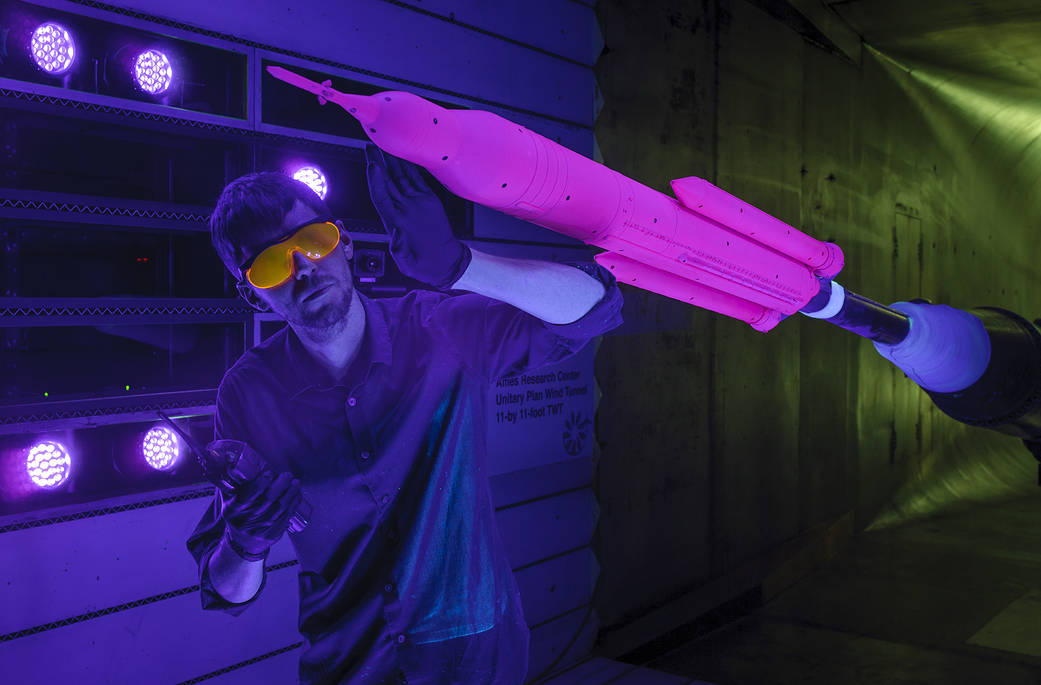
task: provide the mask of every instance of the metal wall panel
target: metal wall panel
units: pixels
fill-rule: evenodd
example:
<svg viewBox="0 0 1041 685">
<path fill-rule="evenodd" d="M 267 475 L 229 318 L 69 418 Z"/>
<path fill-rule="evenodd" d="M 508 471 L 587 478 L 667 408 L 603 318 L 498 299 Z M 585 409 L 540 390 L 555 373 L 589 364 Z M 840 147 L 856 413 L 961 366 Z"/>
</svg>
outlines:
<svg viewBox="0 0 1041 685">
<path fill-rule="evenodd" d="M 119 6 L 149 15 L 161 17 L 304 56 L 327 60 L 368 73 L 423 85 L 434 85 L 441 90 L 470 96 L 589 127 L 593 120 L 594 83 L 589 67 L 576 64 L 394 4 L 375 0 L 358 0 L 348 3 L 305 2 L 294 5 L 269 5 L 270 11 L 259 11 L 256 4 L 247 0 L 232 0 L 220 3 L 192 0 L 159 4 L 152 0 L 120 0 Z"/>
<path fill-rule="evenodd" d="M 602 42 L 592 7 L 567 0 L 498 0 L 492 3 L 485 0 L 407 0 L 407 4 L 424 11 L 434 13 L 446 20 L 485 31 L 582 64 L 592 65 L 600 53 Z"/>
<path fill-rule="evenodd" d="M 269 573 L 263 597 L 242 616 L 235 617 L 219 612 L 202 612 L 197 593 L 191 593 L 0 643 L 0 663 L 4 664 L 6 681 L 19 684 L 76 682 L 84 685 L 107 683 L 178 683 L 292 644 L 300 639 L 296 630 L 297 607 L 295 566 Z"/>
<path fill-rule="evenodd" d="M 0 533 L 0 603 L 6 610 L 0 614 L 0 636 L 171 592 L 197 584 L 197 568 L 184 543 L 210 501 L 209 497 Z M 528 622 L 535 623 L 579 605 L 575 597 L 592 588 L 591 579 L 595 577 L 595 560 L 588 548 L 563 555 L 550 568 L 540 569 L 528 565 L 580 547 L 589 541 L 597 517 L 592 491 L 584 489 L 498 510 L 497 518 L 513 567 L 529 566 L 518 573 L 518 582 L 528 589 L 525 606 L 537 609 Z M 295 559 L 290 542 L 284 537 L 272 551 L 269 566 Z M 585 572 L 578 572 L 574 564 L 585 564 Z M 536 599 L 535 592 L 554 596 Z"/>
<path fill-rule="evenodd" d="M 0 604 L 6 608 L 0 616 L 0 658 L 27 664 L 49 650 L 73 653 L 73 660 L 33 673 L 27 683 L 74 676 L 85 683 L 119 681 L 123 676 L 157 677 L 156 682 L 176 682 L 226 668 L 301 640 L 295 627 L 298 598 L 293 550 L 287 538 L 279 542 L 268 561 L 269 565 L 290 564 L 269 573 L 263 597 L 248 611 L 249 621 L 236 621 L 223 614 L 203 611 L 199 604 L 196 566 L 183 544 L 210 500 L 206 497 L 0 533 Z M 596 581 L 597 567 L 590 547 L 574 550 L 590 540 L 597 512 L 591 490 L 584 489 L 498 510 L 497 519 L 514 566 L 524 566 L 516 574 L 527 621 L 542 638 L 532 642 L 533 656 L 547 663 L 555 657 L 552 637 L 575 621 L 571 610 L 587 605 Z M 184 673 L 159 671 L 163 659 L 174 660 L 175 646 L 158 650 L 150 644 L 165 628 L 172 627 L 210 645 L 223 645 L 226 649 L 201 652 L 187 648 L 175 658 Z M 115 668 L 94 645 L 113 642 L 128 663 Z M 257 626 L 269 623 L 281 642 L 269 635 L 257 643 Z M 297 657 L 279 655 L 280 662 Z"/>
<path fill-rule="evenodd" d="M 210 502 L 208 497 L 42 526 L 0 534 L 0 623 L 0 636 L 185 588 L 198 583 L 197 567 L 185 546 L 186 540 Z M 290 543 L 285 537 L 273 550 L 267 564 L 272 565 L 296 559 Z"/>
<path fill-rule="evenodd" d="M 588 545 L 595 527 L 598 511 L 594 494 L 589 488 L 534 501 L 525 505 L 498 510 L 496 518 L 512 567 L 516 569 L 556 554 Z"/>
<path fill-rule="evenodd" d="M 528 567 L 515 573 L 522 600 L 525 618 L 529 625 L 536 625 L 552 619 L 578 607 L 587 605 L 591 597 L 598 570 L 596 560 L 591 548 L 586 547 L 577 551 L 562 555 Z"/>
<path fill-rule="evenodd" d="M 290 682 L 272 678 L 275 672 L 280 678 L 294 673 L 299 650 L 287 648 L 301 641 L 296 631 L 296 574 L 290 568 L 269 572 L 264 596 L 238 619 L 222 613 L 202 612 L 193 593 L 0 643 L 0 659 L 14 667 L 8 672 L 13 681 L 24 684 L 75 681 L 83 685 L 118 682 L 176 683 L 219 671 L 279 650 L 287 650 L 271 658 L 231 671 L 214 682 L 237 683 L 262 674 L 266 682 Z M 555 661 L 554 673 L 580 659 L 592 647 L 598 624 L 595 613 L 582 607 L 533 628 L 531 636 L 529 677 L 535 677 Z M 62 653 L 62 659 L 47 658 Z"/>
<path fill-rule="evenodd" d="M 589 456 L 512 472 L 490 478 L 493 501 L 499 508 L 554 493 L 589 486 L 593 478 L 593 460 Z"/>
<path fill-rule="evenodd" d="M 596 407 L 594 367 L 595 344 L 589 344 L 577 354 L 561 363 L 547 366 L 510 378 L 499 379 L 486 393 L 485 415 L 488 439 L 488 467 L 491 476 L 537 466 L 558 463 L 576 457 L 592 455 L 594 442 L 593 423 Z"/>
<path fill-rule="evenodd" d="M 260 683 L 270 683 L 274 684 L 289 683 L 294 683 L 298 681 L 298 666 L 300 651 L 298 647 L 235 669 L 208 679 L 204 682 L 213 685 L 256 685 Z"/>
</svg>

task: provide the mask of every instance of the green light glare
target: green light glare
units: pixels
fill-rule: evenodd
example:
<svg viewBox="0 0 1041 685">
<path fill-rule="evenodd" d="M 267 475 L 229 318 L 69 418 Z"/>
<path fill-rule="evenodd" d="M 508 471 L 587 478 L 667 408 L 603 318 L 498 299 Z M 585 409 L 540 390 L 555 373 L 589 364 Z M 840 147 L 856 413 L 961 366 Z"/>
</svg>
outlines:
<svg viewBox="0 0 1041 685">
<path fill-rule="evenodd" d="M 867 527 L 868 531 L 882 529 L 935 515 L 959 510 L 977 504 L 1000 501 L 1019 496 L 1033 495 L 1036 491 L 1037 462 L 1020 441 L 993 431 L 968 426 L 958 423 L 936 410 L 936 422 L 933 427 L 943 436 L 929 453 L 923 455 L 919 467 L 897 491 L 888 504 Z"/>
<path fill-rule="evenodd" d="M 927 116 L 937 132 L 943 134 L 944 142 L 953 144 L 961 142 L 963 146 L 979 146 L 985 142 L 974 136 L 967 140 L 964 135 L 966 124 L 977 133 L 989 133 L 995 140 L 1006 141 L 1011 150 L 1027 148 L 1041 135 L 1041 101 L 1035 88 L 969 74 L 947 71 L 939 67 L 909 63 L 885 54 L 869 46 L 866 48 L 884 64 L 891 73 L 901 72 L 924 89 L 909 90 L 909 94 Z M 937 105 L 957 113 L 962 122 L 939 116 Z M 941 102 L 932 103 L 928 96 L 930 90 Z M 898 84 L 906 79 L 896 78 Z"/>
<path fill-rule="evenodd" d="M 914 145 L 922 157 L 940 165 L 940 172 L 930 179 L 931 201 L 941 204 L 950 217 L 958 245 L 964 253 L 983 249 L 989 260 L 1002 265 L 1002 288 L 1019 290 L 1019 298 L 1005 297 L 1000 305 L 1012 309 L 1034 307 L 1036 302 L 1025 297 L 1038 283 L 1034 228 L 1030 218 L 1041 216 L 1041 119 L 1041 85 L 1027 86 L 1021 81 L 982 71 L 961 71 L 886 53 L 865 45 L 865 60 L 872 60 L 903 93 L 907 103 L 886 99 L 880 106 L 892 109 L 891 117 L 919 117 L 922 125 L 913 130 L 927 132 L 932 139 L 901 140 L 900 145 Z M 917 193 L 927 177 L 923 175 L 911 179 L 910 193 Z M 990 241 L 988 234 L 992 231 L 1002 239 Z M 961 265 L 967 270 L 978 265 L 966 262 Z M 980 281 L 974 286 L 979 290 L 987 285 Z"/>
</svg>

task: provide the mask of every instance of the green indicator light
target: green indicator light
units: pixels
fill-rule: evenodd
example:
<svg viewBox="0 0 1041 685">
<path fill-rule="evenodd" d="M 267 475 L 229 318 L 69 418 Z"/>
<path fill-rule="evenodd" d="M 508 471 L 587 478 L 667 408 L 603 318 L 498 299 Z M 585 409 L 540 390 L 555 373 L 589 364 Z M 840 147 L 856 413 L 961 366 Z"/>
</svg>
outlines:
<svg viewBox="0 0 1041 685">
<path fill-rule="evenodd" d="M 49 393 L 47 392 L 45 392 L 43 393 L 44 397 L 48 397 L 49 395 Z"/>
<path fill-rule="evenodd" d="M 131 386 L 127 385 L 125 386 L 125 390 L 129 391 Z"/>
</svg>

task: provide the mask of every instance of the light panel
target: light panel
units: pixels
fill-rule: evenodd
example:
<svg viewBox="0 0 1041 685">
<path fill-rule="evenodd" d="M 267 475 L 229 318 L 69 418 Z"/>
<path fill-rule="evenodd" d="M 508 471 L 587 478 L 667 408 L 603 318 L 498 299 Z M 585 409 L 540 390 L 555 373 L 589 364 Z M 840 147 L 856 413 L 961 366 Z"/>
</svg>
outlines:
<svg viewBox="0 0 1041 685">
<path fill-rule="evenodd" d="M 312 166 L 304 166 L 299 168 L 292 173 L 292 178 L 302 182 L 309 186 L 323 200 L 325 200 L 328 192 L 328 186 L 326 176 L 318 167 Z"/>
<path fill-rule="evenodd" d="M 173 77 L 172 66 L 166 54 L 158 50 L 150 49 L 139 54 L 134 65 L 134 77 L 136 82 L 141 89 L 149 94 L 156 95 L 162 94 L 170 87 Z"/>
<path fill-rule="evenodd" d="M 167 470 L 173 467 L 177 462 L 180 452 L 179 440 L 176 434 L 166 426 L 154 426 L 144 436 L 141 447 L 144 460 L 155 470 Z"/>
<path fill-rule="evenodd" d="M 64 445 L 55 441 L 43 441 L 37 443 L 30 448 L 26 460 L 26 469 L 31 480 L 39 487 L 49 489 L 57 488 L 67 480 L 71 471 L 71 455 Z"/>
<path fill-rule="evenodd" d="M 72 66 L 76 55 L 75 44 L 69 31 L 59 24 L 52 22 L 47 22 L 36 28 L 31 37 L 31 53 L 36 64 L 44 71 L 53 75 L 59 75 L 65 73 Z"/>
</svg>

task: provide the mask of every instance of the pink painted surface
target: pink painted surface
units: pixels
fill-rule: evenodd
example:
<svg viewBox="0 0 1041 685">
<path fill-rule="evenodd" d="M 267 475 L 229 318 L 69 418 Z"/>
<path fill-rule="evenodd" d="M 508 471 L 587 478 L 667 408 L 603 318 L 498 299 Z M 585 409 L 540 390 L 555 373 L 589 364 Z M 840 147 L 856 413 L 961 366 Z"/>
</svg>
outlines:
<svg viewBox="0 0 1041 685">
<path fill-rule="evenodd" d="M 624 269 L 631 284 L 750 323 L 757 330 L 766 331 L 807 304 L 820 288 L 817 276 L 832 278 L 843 268 L 843 255 L 837 245 L 818 241 L 703 180 L 691 177 L 671 182 L 678 200 L 652 189 L 506 119 L 485 111 L 448 110 L 410 93 L 390 91 L 368 96 L 344 94 L 278 67 L 267 68 L 274 76 L 316 94 L 321 102 L 334 102 L 360 121 L 372 141 L 383 150 L 427 168 L 448 189 L 463 198 L 597 246 L 626 259 L 612 259 L 615 270 Z M 610 257 L 598 254 L 597 261 L 604 263 Z"/>
<path fill-rule="evenodd" d="M 695 212 L 710 218 L 727 227 L 751 238 L 813 268 L 816 275 L 830 279 L 834 278 L 844 266 L 844 256 L 837 245 L 820 241 L 792 227 L 704 180 L 695 176 L 674 180 L 670 183 L 674 193 L 681 203 Z"/>
<path fill-rule="evenodd" d="M 685 295 L 688 302 L 717 313 L 749 323 L 754 329 L 762 331 L 771 330 L 782 318 L 778 312 L 721 291 L 688 280 L 669 272 L 663 271 L 611 252 L 603 252 L 594 258 L 598 263 L 611 270 L 619 281 L 646 290 L 678 299 L 677 293 Z"/>
</svg>

